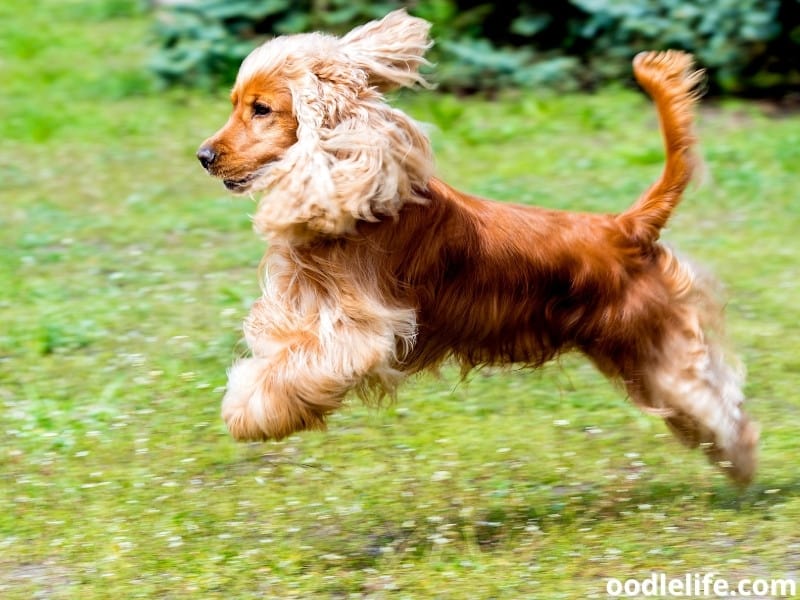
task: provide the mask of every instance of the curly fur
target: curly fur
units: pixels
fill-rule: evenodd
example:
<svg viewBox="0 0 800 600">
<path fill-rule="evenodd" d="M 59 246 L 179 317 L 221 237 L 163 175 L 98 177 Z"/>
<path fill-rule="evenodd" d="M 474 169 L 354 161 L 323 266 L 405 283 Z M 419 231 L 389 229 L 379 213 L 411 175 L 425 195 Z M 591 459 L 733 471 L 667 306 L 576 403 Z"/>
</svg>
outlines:
<svg viewBox="0 0 800 600">
<path fill-rule="evenodd" d="M 358 220 L 374 221 L 383 216 L 397 217 L 404 203 L 422 200 L 419 193 L 433 173 L 433 160 L 429 140 L 412 119 L 384 103 L 381 90 L 424 83 L 416 68 L 425 61 L 421 56 L 430 45 L 427 37 L 429 24 L 396 11 L 382 21 L 360 27 L 341 39 L 318 33 L 273 39 L 250 54 L 244 62 L 237 78 L 237 87 L 245 86 L 254 74 L 280 77 L 292 94 L 297 141 L 254 182 L 253 189 L 266 191 L 254 219 L 257 231 L 270 238 L 302 233 L 336 235 L 352 232 Z"/>
<path fill-rule="evenodd" d="M 253 355 L 232 366 L 222 414 L 234 438 L 246 440 L 280 438 L 298 430 L 324 427 L 325 419 L 353 391 L 366 400 L 393 394 L 404 377 L 455 358 L 466 372 L 477 366 L 519 364 L 534 368 L 566 351 L 580 350 L 609 378 L 620 383 L 640 408 L 663 418 L 682 443 L 700 448 L 736 482 L 749 483 L 755 471 L 758 430 L 741 409 L 743 374 L 723 352 L 720 305 L 707 279 L 657 241 L 694 171 L 692 113 L 701 72 L 693 71 L 691 56 L 677 51 L 643 53 L 634 59 L 634 73 L 658 109 L 667 157 L 662 175 L 631 208 L 617 215 L 577 213 L 499 203 L 460 193 L 435 177 L 429 140 L 419 124 L 386 103 L 382 93 L 392 88 L 426 84 L 418 71 L 430 42 L 427 23 L 397 10 L 340 38 L 317 33 L 279 37 L 254 50 L 242 65 L 232 93 L 233 113 L 227 124 L 201 147 L 198 156 L 205 167 L 236 192 L 263 192 L 254 219 L 255 229 L 271 242 L 263 264 L 263 292 L 245 323 L 245 337 Z"/>
</svg>

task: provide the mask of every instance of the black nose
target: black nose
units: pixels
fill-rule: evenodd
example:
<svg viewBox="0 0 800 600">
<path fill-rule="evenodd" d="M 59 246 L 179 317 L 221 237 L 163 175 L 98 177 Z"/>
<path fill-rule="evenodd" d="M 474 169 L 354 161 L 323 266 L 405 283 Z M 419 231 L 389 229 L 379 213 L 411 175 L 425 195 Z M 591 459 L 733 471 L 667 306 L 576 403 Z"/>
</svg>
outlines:
<svg viewBox="0 0 800 600">
<path fill-rule="evenodd" d="M 197 157 L 200 162 L 205 169 L 208 169 L 218 156 L 212 148 L 207 146 L 204 146 L 199 149 L 197 153 Z"/>
</svg>

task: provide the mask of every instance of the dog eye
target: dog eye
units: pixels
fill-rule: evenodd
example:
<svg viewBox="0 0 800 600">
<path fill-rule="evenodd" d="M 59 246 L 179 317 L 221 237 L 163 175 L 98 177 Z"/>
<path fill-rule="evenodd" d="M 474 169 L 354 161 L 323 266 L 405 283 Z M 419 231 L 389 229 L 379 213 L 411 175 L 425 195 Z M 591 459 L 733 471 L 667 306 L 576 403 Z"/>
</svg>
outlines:
<svg viewBox="0 0 800 600">
<path fill-rule="evenodd" d="M 254 116 L 264 116 L 270 114 L 272 111 L 271 107 L 265 104 L 261 103 L 253 103 L 253 112 Z"/>
</svg>

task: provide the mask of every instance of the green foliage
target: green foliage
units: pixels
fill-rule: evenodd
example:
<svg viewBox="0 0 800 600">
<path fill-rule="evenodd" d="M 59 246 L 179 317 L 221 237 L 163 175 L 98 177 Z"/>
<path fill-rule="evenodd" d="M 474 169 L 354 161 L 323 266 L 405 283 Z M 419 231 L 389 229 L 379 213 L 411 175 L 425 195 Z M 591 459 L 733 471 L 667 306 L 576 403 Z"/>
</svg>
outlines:
<svg viewBox="0 0 800 600">
<path fill-rule="evenodd" d="M 157 13 L 155 34 L 162 48 L 152 59 L 151 66 L 166 82 L 180 82 L 203 87 L 209 87 L 221 82 L 228 83 L 232 80 L 241 61 L 257 43 L 273 35 L 297 33 L 310 30 L 322 30 L 343 33 L 356 24 L 377 18 L 400 6 L 400 2 L 389 0 L 382 2 L 335 0 L 326 1 L 258 0 L 186 0 L 164 5 Z"/>
<path fill-rule="evenodd" d="M 708 69 L 713 90 L 738 93 L 766 91 L 780 92 L 800 84 L 800 6 L 799 0 L 714 0 L 700 4 L 689 0 L 576 0 L 548 5 L 530 0 L 513 3 L 484 3 L 471 0 L 423 0 L 419 2 L 352 0 L 182 0 L 166 3 L 157 11 L 156 35 L 161 49 L 152 60 L 152 67 L 165 81 L 207 86 L 231 81 L 240 62 L 257 43 L 270 36 L 319 29 L 339 33 L 405 5 L 415 14 L 432 22 L 437 45 L 430 54 L 438 69 L 432 78 L 443 88 L 461 91 L 494 90 L 508 87 L 570 89 L 593 87 L 607 81 L 629 78 L 631 56 L 644 49 L 681 48 L 695 53 L 700 63 Z"/>
<path fill-rule="evenodd" d="M 694 53 L 700 63 L 712 72 L 712 83 L 726 91 L 743 91 L 749 83 L 748 68 L 752 68 L 766 50 L 766 44 L 781 34 L 781 25 L 777 19 L 782 0 L 718 0 L 701 4 L 679 0 L 652 0 L 637 2 L 620 2 L 613 0 L 570 0 L 589 16 L 578 28 L 578 36 L 585 40 L 593 40 L 592 52 L 588 54 L 591 70 L 601 77 L 618 78 L 628 72 L 631 52 L 645 47 L 685 49 Z"/>
</svg>

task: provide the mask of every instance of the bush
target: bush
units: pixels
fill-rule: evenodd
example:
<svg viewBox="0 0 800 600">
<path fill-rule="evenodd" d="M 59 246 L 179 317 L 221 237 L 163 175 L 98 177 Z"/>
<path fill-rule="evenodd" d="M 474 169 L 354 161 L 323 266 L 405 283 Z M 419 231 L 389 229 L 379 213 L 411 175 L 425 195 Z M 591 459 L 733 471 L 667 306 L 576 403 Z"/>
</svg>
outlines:
<svg viewBox="0 0 800 600">
<path fill-rule="evenodd" d="M 501 4 L 469 0 L 428 0 L 410 3 L 399 0 L 161 0 L 157 9 L 156 35 L 161 46 L 151 65 L 165 81 L 207 87 L 231 81 L 241 60 L 258 43 L 269 36 L 313 30 L 324 30 L 339 33 L 402 6 L 434 23 L 433 35 L 437 43 L 429 57 L 438 64 L 433 79 L 444 89 L 466 92 L 514 87 L 548 87 L 558 89 L 591 88 L 610 80 L 629 79 L 631 57 L 640 50 L 658 48 L 679 48 L 695 53 L 699 63 L 708 69 L 711 90 L 732 93 L 779 93 L 800 85 L 800 0 L 711 0 L 701 4 L 687 0 L 571 0 L 549 6 L 532 0 Z"/>
<path fill-rule="evenodd" d="M 377 2 L 344 0 L 317 1 L 271 0 L 162 0 L 157 3 L 155 32 L 161 48 L 150 64 L 158 75 L 168 83 L 181 83 L 203 87 L 232 82 L 241 60 L 259 43 L 270 36 L 316 30 L 344 33 L 356 24 L 380 17 L 403 4 L 396 1 Z"/>
</svg>

